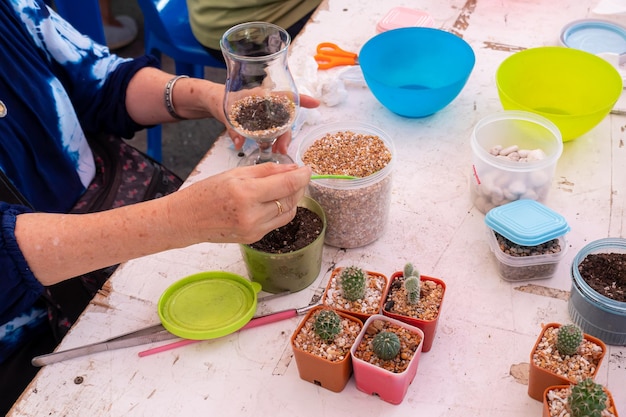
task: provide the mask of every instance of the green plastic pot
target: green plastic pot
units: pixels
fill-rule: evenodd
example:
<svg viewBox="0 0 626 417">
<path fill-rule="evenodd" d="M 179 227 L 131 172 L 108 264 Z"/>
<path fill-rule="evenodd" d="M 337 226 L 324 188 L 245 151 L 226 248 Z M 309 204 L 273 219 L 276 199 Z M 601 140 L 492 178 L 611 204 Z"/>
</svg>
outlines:
<svg viewBox="0 0 626 417">
<path fill-rule="evenodd" d="M 287 291 L 294 292 L 304 289 L 316 280 L 321 270 L 322 255 L 327 222 L 323 209 L 316 201 L 309 197 L 304 196 L 298 205 L 306 208 L 319 215 L 323 223 L 322 231 L 315 241 L 306 247 L 292 252 L 279 254 L 265 252 L 257 250 L 247 245 L 241 244 L 240 248 L 247 271 L 250 279 L 261 284 L 263 291 L 273 293 L 279 293 Z"/>
</svg>

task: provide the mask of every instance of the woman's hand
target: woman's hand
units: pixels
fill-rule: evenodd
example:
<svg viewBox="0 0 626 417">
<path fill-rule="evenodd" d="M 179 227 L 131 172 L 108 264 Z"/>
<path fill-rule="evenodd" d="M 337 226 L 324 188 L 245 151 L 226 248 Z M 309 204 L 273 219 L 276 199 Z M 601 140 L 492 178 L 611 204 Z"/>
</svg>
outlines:
<svg viewBox="0 0 626 417">
<path fill-rule="evenodd" d="M 310 180 L 311 170 L 307 167 L 298 167 L 292 164 L 286 165 L 268 163 L 233 169 L 208 178 L 168 196 L 176 207 L 177 216 L 183 216 L 184 220 L 180 232 L 185 234 L 184 245 L 205 241 L 219 242 L 252 243 L 259 240 L 270 231 L 288 223 L 295 216 L 297 204 L 304 194 L 306 187 Z"/>
<path fill-rule="evenodd" d="M 290 129 L 278 138 L 273 147 L 273 151 L 284 154 L 287 153 L 288 146 L 291 140 L 291 129 Z M 317 108 L 321 102 L 313 97 L 302 94 L 300 96 L 300 106 L 304 108 Z M 227 128 L 229 136 L 230 136 L 235 146 L 235 149 L 240 150 L 243 146 L 245 142 L 245 138 L 230 128 Z"/>
</svg>

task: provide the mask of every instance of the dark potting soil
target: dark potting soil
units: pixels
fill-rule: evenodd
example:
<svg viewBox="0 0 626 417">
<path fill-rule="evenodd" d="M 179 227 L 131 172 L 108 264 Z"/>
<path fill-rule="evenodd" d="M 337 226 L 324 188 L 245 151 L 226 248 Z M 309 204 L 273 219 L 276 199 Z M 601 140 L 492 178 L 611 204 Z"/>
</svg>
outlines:
<svg viewBox="0 0 626 417">
<path fill-rule="evenodd" d="M 581 276 L 589 286 L 599 293 L 607 297 L 620 302 L 626 302 L 626 254 L 616 253 L 602 253 L 598 254 L 590 254 L 585 257 L 578 267 Z"/>
<path fill-rule="evenodd" d="M 253 248 L 260 251 L 271 253 L 285 253 L 292 252 L 305 247 L 313 242 L 320 234 L 323 227 L 323 223 L 321 217 L 316 213 L 304 207 L 297 207 L 296 215 L 292 221 L 285 225 L 268 233 L 260 240 L 250 245 Z"/>
<path fill-rule="evenodd" d="M 286 102 L 270 95 L 269 97 L 247 97 L 234 116 L 235 121 L 248 131 L 260 131 L 280 127 L 288 123 L 291 118 L 292 113 Z"/>
</svg>

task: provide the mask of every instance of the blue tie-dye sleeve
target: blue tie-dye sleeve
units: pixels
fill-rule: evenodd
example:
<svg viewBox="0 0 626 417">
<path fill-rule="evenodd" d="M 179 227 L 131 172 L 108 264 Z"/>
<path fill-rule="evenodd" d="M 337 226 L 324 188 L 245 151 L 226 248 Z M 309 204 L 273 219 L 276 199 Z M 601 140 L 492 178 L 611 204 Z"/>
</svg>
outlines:
<svg viewBox="0 0 626 417">
<path fill-rule="evenodd" d="M 159 63 L 154 57 L 146 56 L 138 58 L 123 58 L 111 53 L 107 47 L 94 42 L 88 37 L 82 34 L 45 5 L 42 0 L 10 0 L 19 4 L 20 16 L 23 22 L 30 27 L 30 31 L 37 46 L 41 48 L 52 65 L 55 74 L 61 81 L 69 95 L 82 127 L 87 132 L 101 132 L 110 133 L 129 138 L 137 131 L 147 127 L 134 122 L 127 113 L 125 105 L 126 91 L 128 84 L 137 71 L 147 66 L 158 67 Z"/>
<path fill-rule="evenodd" d="M 29 267 L 16 241 L 15 232 L 16 216 L 22 213 L 31 212 L 28 208 L 0 202 L 0 269 L 3 277 L 0 281 L 0 325 L 31 307 L 45 289 L 35 277 Z"/>
</svg>

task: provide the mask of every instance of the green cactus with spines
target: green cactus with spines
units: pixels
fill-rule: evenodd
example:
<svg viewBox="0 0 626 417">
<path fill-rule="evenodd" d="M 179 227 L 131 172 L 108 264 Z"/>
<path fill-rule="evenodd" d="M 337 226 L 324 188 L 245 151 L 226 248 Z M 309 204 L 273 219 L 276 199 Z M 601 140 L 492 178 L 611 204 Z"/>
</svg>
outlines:
<svg viewBox="0 0 626 417">
<path fill-rule="evenodd" d="M 365 296 L 366 284 L 367 275 L 364 270 L 355 266 L 349 266 L 342 270 L 339 277 L 339 283 L 342 290 L 342 294 L 344 298 L 350 301 L 354 301 L 361 299 Z"/>
<path fill-rule="evenodd" d="M 332 341 L 341 331 L 341 318 L 334 310 L 328 309 L 324 309 L 319 311 L 315 319 L 313 329 L 317 336 L 326 342 Z"/>
<path fill-rule="evenodd" d="M 413 267 L 412 263 L 407 263 L 404 268 L 403 272 L 404 276 L 404 287 L 407 295 L 407 299 L 408 303 L 414 305 L 419 303 L 420 299 L 421 286 L 420 275 L 419 271 Z"/>
<path fill-rule="evenodd" d="M 557 334 L 556 347 L 561 355 L 568 355 L 570 356 L 576 354 L 583 340 L 583 333 L 580 327 L 574 324 L 568 324 L 559 327 Z"/>
<path fill-rule="evenodd" d="M 392 359 L 396 357 L 400 350 L 401 345 L 399 337 L 395 333 L 388 331 L 381 331 L 373 338 L 372 343 L 372 348 L 374 352 L 380 359 L 384 360 L 388 360 Z"/>
<path fill-rule="evenodd" d="M 571 392 L 567 402 L 571 417 L 600 417 L 603 411 L 606 407 L 608 397 L 601 384 L 595 383 L 592 378 L 588 378 L 571 387 Z"/>
<path fill-rule="evenodd" d="M 413 264 L 409 262 L 410 263 L 406 263 L 403 269 L 403 275 L 405 278 L 413 275 L 415 270 Z"/>
</svg>

